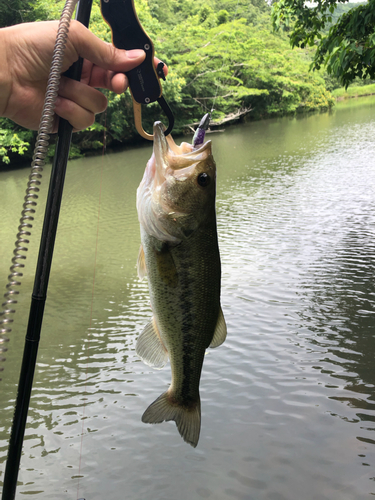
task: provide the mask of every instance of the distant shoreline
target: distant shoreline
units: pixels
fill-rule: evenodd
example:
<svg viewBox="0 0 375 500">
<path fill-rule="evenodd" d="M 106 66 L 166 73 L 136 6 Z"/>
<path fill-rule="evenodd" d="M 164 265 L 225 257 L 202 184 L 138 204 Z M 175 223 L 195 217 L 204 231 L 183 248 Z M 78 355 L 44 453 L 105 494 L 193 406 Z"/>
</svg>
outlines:
<svg viewBox="0 0 375 500">
<path fill-rule="evenodd" d="M 369 96 L 375 94 L 375 84 L 369 84 L 371 85 L 347 87 L 349 88 L 346 90 L 343 88 L 336 89 L 331 92 L 332 96 L 338 101 L 352 98 Z"/>
</svg>

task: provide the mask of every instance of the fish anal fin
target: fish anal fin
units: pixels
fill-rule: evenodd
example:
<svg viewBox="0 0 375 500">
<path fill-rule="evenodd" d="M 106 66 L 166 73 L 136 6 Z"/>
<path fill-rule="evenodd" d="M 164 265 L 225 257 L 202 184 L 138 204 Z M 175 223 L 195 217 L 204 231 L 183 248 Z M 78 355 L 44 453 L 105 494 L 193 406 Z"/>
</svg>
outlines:
<svg viewBox="0 0 375 500">
<path fill-rule="evenodd" d="M 213 338 L 209 347 L 214 348 L 219 346 L 225 341 L 227 333 L 227 329 L 223 313 L 221 307 L 220 308 L 220 309 L 216 326 Z"/>
<path fill-rule="evenodd" d="M 153 318 L 146 326 L 138 338 L 136 345 L 136 351 L 138 355 L 143 361 L 146 364 L 156 369 L 160 369 L 168 362 L 168 352 L 162 341 L 156 324 L 154 318 Z"/>
<path fill-rule="evenodd" d="M 197 445 L 199 438 L 201 422 L 201 412 L 199 395 L 195 404 L 189 406 L 188 408 L 175 402 L 168 391 L 166 391 L 147 408 L 142 417 L 142 422 L 154 424 L 174 420 L 181 436 L 185 441 L 195 448 Z"/>
<path fill-rule="evenodd" d="M 145 256 L 143 248 L 143 245 L 141 245 L 139 251 L 137 262 L 137 270 L 139 278 L 142 279 L 147 275 L 147 270 L 146 265 Z"/>
</svg>

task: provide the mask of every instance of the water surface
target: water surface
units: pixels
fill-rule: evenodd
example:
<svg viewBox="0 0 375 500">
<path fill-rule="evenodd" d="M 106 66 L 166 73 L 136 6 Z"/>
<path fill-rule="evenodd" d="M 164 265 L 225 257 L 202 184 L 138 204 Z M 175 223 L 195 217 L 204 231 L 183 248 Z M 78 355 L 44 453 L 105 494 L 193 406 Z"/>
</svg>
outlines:
<svg viewBox="0 0 375 500">
<path fill-rule="evenodd" d="M 334 112 L 304 117 L 269 120 L 227 129 L 224 134 L 211 134 L 218 171 L 218 228 L 223 271 L 222 304 L 228 327 L 228 339 L 221 347 L 207 352 L 201 382 L 202 426 L 199 444 L 195 450 L 182 441 L 173 421 L 156 426 L 142 424 L 140 417 L 145 409 L 170 383 L 169 365 L 159 372 L 147 367 L 137 358 L 134 349 L 136 339 L 151 315 L 146 281 L 138 281 L 135 265 L 140 242 L 134 195 L 151 152 L 150 146 L 96 158 L 73 161 L 69 164 L 39 354 L 19 478 L 18 497 L 33 495 L 40 499 L 97 499 L 188 500 L 206 498 L 218 500 L 363 500 L 375 494 L 375 287 L 374 282 L 375 260 L 375 99 L 365 98 L 340 104 Z M 29 305 L 44 202 L 50 168 L 46 169 L 37 220 L 30 247 L 18 310 L 0 386 L 0 476 L 2 480 Z M 28 170 L 0 173 L 0 282 L 5 286 Z"/>
</svg>

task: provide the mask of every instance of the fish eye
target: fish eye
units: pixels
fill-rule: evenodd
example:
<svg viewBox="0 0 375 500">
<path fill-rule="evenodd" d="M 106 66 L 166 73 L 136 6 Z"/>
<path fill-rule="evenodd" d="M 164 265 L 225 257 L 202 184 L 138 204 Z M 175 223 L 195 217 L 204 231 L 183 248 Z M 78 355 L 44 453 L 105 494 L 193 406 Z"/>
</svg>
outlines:
<svg viewBox="0 0 375 500">
<path fill-rule="evenodd" d="M 210 178 L 208 174 L 203 172 L 204 173 L 199 174 L 197 178 L 197 181 L 200 186 L 205 187 L 209 184 L 210 180 Z"/>
</svg>

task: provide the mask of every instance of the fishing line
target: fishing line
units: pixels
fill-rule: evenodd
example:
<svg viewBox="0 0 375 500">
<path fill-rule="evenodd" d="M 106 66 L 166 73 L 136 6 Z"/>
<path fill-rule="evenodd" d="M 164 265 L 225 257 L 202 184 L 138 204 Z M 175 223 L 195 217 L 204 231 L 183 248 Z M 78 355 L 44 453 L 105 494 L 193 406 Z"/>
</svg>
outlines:
<svg viewBox="0 0 375 500">
<path fill-rule="evenodd" d="M 216 91 L 215 95 L 210 112 L 210 119 L 212 118 L 212 114 L 215 109 L 214 107 L 217 99 L 219 86 L 219 81 L 216 86 Z M 236 21 L 238 9 L 239 4 L 239 0 L 237 0 L 236 8 L 232 22 Z M 229 47 L 229 43 L 231 38 L 231 36 L 229 36 L 227 41 L 227 45 L 225 53 L 228 54 Z M 225 66 L 225 60 L 223 56 L 223 62 L 220 71 L 221 74 Z M 233 59 L 231 59 L 231 64 L 233 61 Z M 223 78 L 221 82 L 222 84 L 223 82 Z"/>
<path fill-rule="evenodd" d="M 211 121 L 212 117 L 212 114 L 215 110 L 215 106 L 218 95 L 219 86 L 224 82 L 224 78 L 219 77 L 219 81 L 216 84 L 216 89 L 214 98 L 210 97 L 200 98 L 194 98 L 190 96 L 188 99 L 191 99 L 199 103 L 204 110 L 207 111 L 207 106 L 200 101 L 204 100 L 213 100 L 211 108 L 209 112 L 209 117 Z M 237 2 L 233 18 L 231 22 L 236 21 L 238 13 L 239 0 Z M 229 49 L 229 45 L 232 34 L 228 38 L 225 53 L 228 54 Z M 223 70 L 226 65 L 224 57 L 223 56 L 223 61 L 220 69 L 219 74 L 223 72 Z M 193 79 L 190 83 L 185 86 L 186 87 L 191 84 L 195 80 Z M 233 63 L 233 59 L 231 56 L 230 62 Z M 195 79 L 198 77 L 196 75 Z"/>
<path fill-rule="evenodd" d="M 106 142 L 107 120 L 107 110 L 106 108 L 104 116 L 103 143 L 101 168 L 100 171 L 100 183 L 99 190 L 98 211 L 97 220 L 96 237 L 94 257 L 94 262 L 92 286 L 89 324 L 86 348 L 87 355 L 86 358 L 85 384 L 84 389 L 84 395 L 88 394 L 87 393 L 88 369 L 90 342 L 91 338 L 92 322 L 93 315 L 94 297 L 96 278 L 97 260 L 99 236 L 101 203 L 102 197 L 103 174 L 104 168 L 104 160 L 106 153 Z M 79 499 L 80 481 L 81 477 L 82 457 L 84 432 L 86 403 L 87 397 L 84 398 L 82 413 L 82 420 L 81 437 L 79 457 L 78 477 L 77 490 L 77 499 Z M 108 98 L 108 94 L 106 91 L 105 93 Z"/>
</svg>

